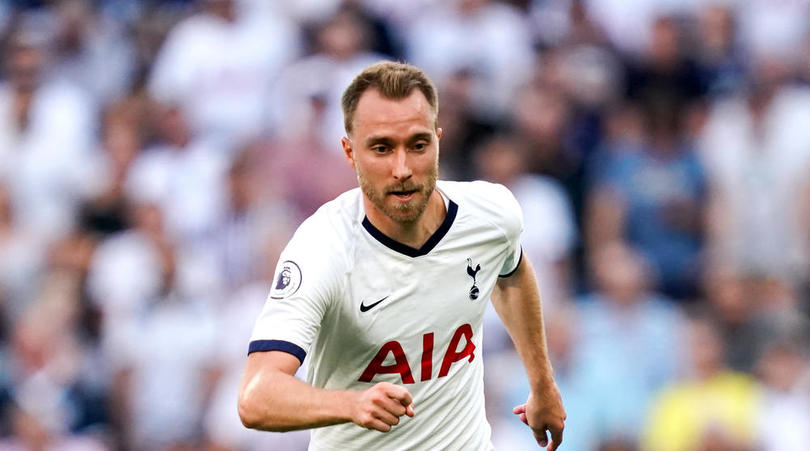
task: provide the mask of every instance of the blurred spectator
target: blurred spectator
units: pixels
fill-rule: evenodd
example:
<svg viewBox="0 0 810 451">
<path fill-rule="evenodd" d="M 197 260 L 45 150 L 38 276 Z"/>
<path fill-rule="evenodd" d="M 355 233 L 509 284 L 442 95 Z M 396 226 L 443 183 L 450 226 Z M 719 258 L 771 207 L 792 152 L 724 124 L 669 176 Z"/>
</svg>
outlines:
<svg viewBox="0 0 810 451">
<path fill-rule="evenodd" d="M 703 228 L 707 193 L 704 170 L 691 144 L 683 135 L 681 111 L 676 106 L 661 99 L 661 103 L 648 106 L 645 116 L 648 137 L 637 151 L 618 154 L 596 173 L 591 195 L 587 221 L 589 246 L 593 250 L 606 243 L 625 241 L 637 248 L 651 264 L 658 289 L 675 299 L 688 299 L 696 295 L 699 278 L 703 243 Z"/>
<path fill-rule="evenodd" d="M 553 87 L 539 84 L 531 84 L 521 88 L 512 112 L 515 132 L 518 139 L 522 140 L 527 148 L 526 165 L 530 172 L 553 178 L 563 186 L 573 205 L 574 213 L 578 219 L 582 206 L 584 165 L 583 154 L 574 145 L 570 134 L 572 111 L 572 106 L 562 91 Z"/>
<path fill-rule="evenodd" d="M 283 140 L 295 140 L 307 135 L 315 138 L 318 146 L 341 154 L 340 140 L 345 134 L 341 105 L 341 95 L 354 76 L 365 67 L 386 57 L 370 51 L 372 34 L 371 23 L 355 9 L 344 7 L 337 10 L 335 14 L 317 28 L 314 40 L 315 53 L 291 64 L 284 70 L 274 89 L 273 101 L 270 105 L 277 136 Z"/>
<path fill-rule="evenodd" d="M 65 82 L 46 79 L 47 54 L 44 50 L 45 42 L 41 31 L 27 29 L 25 22 L 19 32 L 15 32 L 4 50 L 4 63 L 7 79 L 0 87 L 0 177 L 4 178 L 12 198 L 16 217 L 20 224 L 46 243 L 74 227 L 77 204 L 95 190 L 96 181 L 92 175 L 94 160 L 91 152 L 94 127 L 92 106 L 83 93 L 75 87 Z"/>
<path fill-rule="evenodd" d="M 133 162 L 142 148 L 142 125 L 145 107 L 135 98 L 131 98 L 114 105 L 110 108 L 102 121 L 102 130 L 99 155 L 100 160 L 98 176 L 102 186 L 97 195 L 87 200 L 81 211 L 83 226 L 89 230 L 102 235 L 116 233 L 128 228 L 128 202 L 126 198 L 126 180 Z"/>
<path fill-rule="evenodd" d="M 34 298 L 39 269 L 44 261 L 44 250 L 42 245 L 31 231 L 23 227 L 16 218 L 10 193 L 0 179 L 0 299 L 4 315 L 8 315 L 10 319 L 15 320 L 21 316 L 30 300 Z"/>
<path fill-rule="evenodd" d="M 633 56 L 643 54 L 646 44 L 652 40 L 655 19 L 665 15 L 675 16 L 692 14 L 698 5 L 703 3 L 699 0 L 685 0 L 681 1 L 663 0 L 583 0 L 587 8 L 589 16 L 604 30 L 610 40 L 622 54 Z"/>
<path fill-rule="evenodd" d="M 440 169 L 442 178 L 453 180 L 472 180 L 476 175 L 473 153 L 481 144 L 495 132 L 496 126 L 492 121 L 477 114 L 472 104 L 473 99 L 474 81 L 473 75 L 468 70 L 460 70 L 452 75 L 443 85 L 436 87 L 442 94 L 438 120 L 443 131 L 440 143 Z"/>
<path fill-rule="evenodd" d="M 744 91 L 727 100 L 719 101 L 713 106 L 703 133 L 700 149 L 711 183 L 711 212 L 708 235 L 712 253 L 739 271 L 773 274 L 798 283 L 807 278 L 810 253 L 807 230 L 810 226 L 808 211 L 810 191 L 810 130 L 806 125 L 810 120 L 810 89 L 785 84 L 789 74 L 784 66 L 771 60 L 758 62 L 754 78 Z"/>
<path fill-rule="evenodd" d="M 697 66 L 683 45 L 682 28 L 675 16 L 662 15 L 653 20 L 650 38 L 644 58 L 633 60 L 628 64 L 627 79 L 624 84 L 629 97 L 644 104 L 652 104 L 656 102 L 668 102 L 680 110 L 706 92 Z"/>
<path fill-rule="evenodd" d="M 810 13 L 810 5 L 806 2 L 795 2 L 791 1 L 774 3 L 768 0 L 751 0 L 735 4 L 740 13 L 741 36 L 751 59 L 774 58 L 782 64 L 791 64 L 798 55 L 797 53 L 808 36 L 808 23 L 806 19 Z"/>
<path fill-rule="evenodd" d="M 292 218 L 296 223 L 301 221 L 313 213 L 325 202 L 334 198 L 341 193 L 356 186 L 356 175 L 347 164 L 338 140 L 328 144 L 323 142 L 323 137 L 320 132 L 325 128 L 320 127 L 327 119 L 321 98 L 311 98 L 313 115 L 297 135 L 292 135 L 281 139 L 262 142 L 257 146 L 257 158 L 258 176 L 262 182 L 260 187 L 263 203 L 282 214 Z"/>
<path fill-rule="evenodd" d="M 129 335 L 107 352 L 114 370 L 114 391 L 119 397 L 116 401 L 122 427 L 124 446 L 133 449 L 193 449 L 201 446 L 202 419 L 220 371 L 209 351 L 214 348 L 216 336 L 214 318 L 210 309 L 211 302 L 190 294 L 177 283 L 180 277 L 173 249 L 163 248 L 159 253 L 160 286 L 153 297 L 145 299 L 147 303 L 134 320 L 134 327 L 128 329 Z"/>
<path fill-rule="evenodd" d="M 724 360 L 729 367 L 738 371 L 751 371 L 759 353 L 762 337 L 762 329 L 758 327 L 756 319 L 759 309 L 756 303 L 756 299 L 747 291 L 744 277 L 726 268 L 716 266 L 708 269 L 706 273 L 705 291 L 707 299 L 717 317 L 719 332 L 726 343 Z"/>
<path fill-rule="evenodd" d="M 698 39 L 701 44 L 697 49 L 696 54 L 698 67 L 701 74 L 702 84 L 711 95 L 729 95 L 740 89 L 745 82 L 746 71 L 745 62 L 745 56 L 739 42 L 737 17 L 731 5 L 715 2 L 704 6 L 699 13 L 698 22 Z"/>
<path fill-rule="evenodd" d="M 578 0 L 560 0 L 556 1 L 538 0 L 533 0 L 529 2 L 529 12 L 532 23 L 532 31 L 534 34 L 534 40 L 543 44 L 551 46 L 560 45 L 564 39 L 572 35 L 572 29 L 574 25 L 575 18 L 572 9 L 582 7 L 582 2 Z"/>
<path fill-rule="evenodd" d="M 810 441 L 810 359 L 808 359 L 808 346 L 807 321 L 799 328 L 793 327 L 770 338 L 767 347 L 758 362 L 757 371 L 760 380 L 763 384 L 763 392 L 758 411 L 756 429 L 758 440 L 758 447 L 765 450 L 796 451 L 804 449 Z"/>
<path fill-rule="evenodd" d="M 705 292 L 708 300 L 717 318 L 718 329 L 726 343 L 725 361 L 734 370 L 752 373 L 765 347 L 786 317 L 793 318 L 797 321 L 807 320 L 805 314 L 801 312 L 800 298 L 796 290 L 786 280 L 773 276 L 753 273 L 743 274 L 738 273 L 733 269 L 716 264 L 706 270 Z"/>
<path fill-rule="evenodd" d="M 253 139 L 263 130 L 267 116 L 267 107 L 271 102 L 270 89 L 279 72 L 300 51 L 296 27 L 287 22 L 284 17 L 271 11 L 253 14 L 240 14 L 237 0 L 198 0 L 203 7 L 201 12 L 181 21 L 168 36 L 155 62 L 149 83 L 150 93 L 161 103 L 179 106 L 184 116 L 188 117 L 192 131 L 198 135 L 210 135 L 236 145 Z"/>
<path fill-rule="evenodd" d="M 683 339 L 684 325 L 680 312 L 666 299 L 650 290 L 649 270 L 641 257 L 631 249 L 617 242 L 600 248 L 592 260 L 595 291 L 584 298 L 578 305 L 578 342 L 574 352 L 583 396 L 593 404 L 589 440 L 593 443 L 600 443 L 604 440 L 628 440 L 635 443 L 649 414 L 649 408 L 654 395 L 659 389 L 675 380 L 682 365 L 684 356 L 678 350 Z M 616 362 L 632 363 L 619 366 Z M 605 390 L 613 386 L 616 390 Z"/>
<path fill-rule="evenodd" d="M 160 206 L 166 221 L 167 230 L 173 240 L 183 243 L 199 243 L 222 218 L 226 192 L 226 174 L 230 158 L 217 143 L 196 134 L 190 126 L 181 108 L 157 105 L 154 112 L 156 117 L 161 140 L 138 155 L 129 170 L 125 186 L 127 194 L 132 200 L 152 202 Z"/>
<path fill-rule="evenodd" d="M 208 297 L 216 295 L 219 285 L 212 273 L 215 267 L 210 257 L 195 248 L 181 247 L 167 234 L 162 213 L 158 206 L 150 203 L 136 202 L 132 208 L 132 228 L 113 235 L 102 241 L 93 255 L 88 276 L 88 292 L 103 314 L 102 341 L 109 358 L 120 350 L 131 346 L 131 337 L 137 333 L 140 319 L 148 312 L 150 303 L 160 296 L 165 287 L 163 261 L 171 256 L 173 273 L 172 287 L 178 291 L 181 298 L 203 299 L 207 302 L 213 302 Z"/>
<path fill-rule="evenodd" d="M 723 364 L 724 344 L 716 329 L 716 324 L 706 315 L 697 315 L 690 319 L 688 338 L 690 370 L 687 380 L 674 383 L 660 392 L 653 404 L 642 442 L 644 450 L 669 451 L 705 449 L 734 451 L 750 449 L 755 436 L 756 416 L 760 392 L 753 378 L 745 374 L 731 371 Z"/>
<path fill-rule="evenodd" d="M 566 95 L 572 107 L 570 118 L 570 139 L 574 148 L 582 159 L 588 160 L 597 149 L 604 132 L 604 114 L 615 106 L 623 91 L 622 70 L 621 61 L 606 48 L 601 45 L 586 42 L 566 48 L 564 52 L 545 52 L 546 57 L 543 72 L 547 72 L 552 64 L 558 65 L 559 79 L 558 83 L 550 83 L 550 86 L 558 85 Z"/>
<path fill-rule="evenodd" d="M 226 213 L 214 231 L 212 243 L 218 264 L 218 274 L 222 281 L 226 296 L 257 280 L 275 268 L 275 262 L 268 261 L 265 255 L 267 246 L 291 236 L 294 231 L 297 219 L 291 210 L 291 205 L 277 199 L 265 199 L 262 195 L 260 181 L 265 175 L 263 166 L 257 164 L 260 157 L 257 146 L 247 148 L 239 155 L 231 166 L 228 173 L 228 204 Z"/>
<path fill-rule="evenodd" d="M 535 55 L 531 45 L 531 36 L 527 20 L 515 9 L 506 3 L 490 0 L 453 0 L 424 10 L 406 32 L 406 45 L 408 59 L 423 69 L 437 84 L 442 85 L 455 73 L 462 69 L 471 73 L 475 84 L 473 104 L 478 114 L 490 118 L 505 112 L 518 87 L 528 80 L 534 65 Z"/>
<path fill-rule="evenodd" d="M 105 449 L 106 438 L 105 387 L 99 377 L 105 369 L 92 361 L 90 349 L 83 346 L 77 332 L 76 324 L 79 317 L 79 281 L 76 274 L 54 268 L 39 286 L 37 298 L 15 325 L 3 381 L 12 384 L 7 388 L 13 404 L 4 406 L 8 410 L 3 414 L 12 424 L 12 437 L 0 445 L 4 449 L 94 449 Z"/>
<path fill-rule="evenodd" d="M 125 31 L 121 25 L 100 14 L 90 0 L 63 0 L 56 3 L 55 12 L 54 61 L 52 73 L 57 77 L 66 79 L 85 90 L 97 108 L 102 108 L 110 102 L 122 97 L 130 88 L 134 80 L 134 52 L 131 41 L 124 36 Z"/>
</svg>

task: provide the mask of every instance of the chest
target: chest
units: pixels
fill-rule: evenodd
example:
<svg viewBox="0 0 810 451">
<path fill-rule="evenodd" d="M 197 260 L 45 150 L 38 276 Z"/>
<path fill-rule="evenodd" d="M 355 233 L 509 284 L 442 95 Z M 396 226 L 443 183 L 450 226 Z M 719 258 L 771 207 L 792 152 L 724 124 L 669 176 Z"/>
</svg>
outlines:
<svg viewBox="0 0 810 451">
<path fill-rule="evenodd" d="M 484 311 L 506 257 L 506 245 L 498 234 L 483 234 L 476 236 L 468 234 L 464 240 L 450 237 L 426 255 L 409 257 L 381 247 L 379 243 L 368 241 L 358 247 L 353 267 L 347 275 L 343 299 L 338 305 L 343 330 L 351 333 L 355 340 L 365 341 L 371 348 L 390 340 L 419 341 L 426 333 L 449 334 L 463 324 L 469 324 L 476 328 L 480 325 Z"/>
</svg>

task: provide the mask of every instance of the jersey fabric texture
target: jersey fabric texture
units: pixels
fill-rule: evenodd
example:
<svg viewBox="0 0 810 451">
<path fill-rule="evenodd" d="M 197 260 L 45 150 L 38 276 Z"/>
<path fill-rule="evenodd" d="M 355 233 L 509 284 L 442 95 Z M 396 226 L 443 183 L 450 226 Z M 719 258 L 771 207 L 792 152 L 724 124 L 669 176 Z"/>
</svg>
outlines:
<svg viewBox="0 0 810 451">
<path fill-rule="evenodd" d="M 405 417 L 386 434 L 349 423 L 312 430 L 310 450 L 385 449 L 491 450 L 490 427 L 485 418 L 481 351 L 483 315 L 498 277 L 508 276 L 517 269 L 522 256 L 519 239 L 522 228 L 522 212 L 512 193 L 504 186 L 481 181 L 471 182 L 438 181 L 437 186 L 447 205 L 447 216 L 433 236 L 419 250 L 397 242 L 377 230 L 365 216 L 361 191 L 358 187 L 325 204 L 301 225 L 280 256 L 271 292 L 253 330 L 248 352 L 277 350 L 287 352 L 302 361 L 309 355 L 307 381 L 318 388 L 362 390 L 384 381 L 405 386 L 413 396 L 415 417 Z"/>
</svg>

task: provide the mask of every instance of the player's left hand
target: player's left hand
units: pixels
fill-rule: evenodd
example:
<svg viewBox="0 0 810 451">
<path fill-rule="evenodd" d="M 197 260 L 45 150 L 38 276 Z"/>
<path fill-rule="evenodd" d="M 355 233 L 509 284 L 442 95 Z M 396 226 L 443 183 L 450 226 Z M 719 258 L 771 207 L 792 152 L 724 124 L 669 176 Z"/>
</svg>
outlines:
<svg viewBox="0 0 810 451">
<path fill-rule="evenodd" d="M 555 384 L 551 382 L 551 385 L 537 396 L 534 392 L 530 393 L 526 403 L 515 407 L 513 413 L 519 415 L 522 422 L 528 425 L 532 430 L 538 444 L 543 447 L 547 447 L 547 451 L 553 451 L 558 448 L 563 438 L 564 423 L 566 415 L 559 392 Z M 548 440 L 547 431 L 551 437 L 551 441 Z"/>
</svg>

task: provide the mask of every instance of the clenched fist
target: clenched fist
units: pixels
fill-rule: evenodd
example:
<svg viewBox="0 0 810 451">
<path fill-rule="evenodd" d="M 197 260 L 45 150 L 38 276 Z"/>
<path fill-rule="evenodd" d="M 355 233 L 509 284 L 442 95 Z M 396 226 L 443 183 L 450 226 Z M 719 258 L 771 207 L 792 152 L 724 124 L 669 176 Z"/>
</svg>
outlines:
<svg viewBox="0 0 810 451">
<path fill-rule="evenodd" d="M 366 390 L 357 393 L 354 398 L 351 418 L 354 423 L 365 428 L 386 432 L 390 431 L 392 427 L 398 424 L 402 415 L 414 416 L 413 399 L 411 395 L 405 388 L 386 382 L 381 382 Z"/>
</svg>

